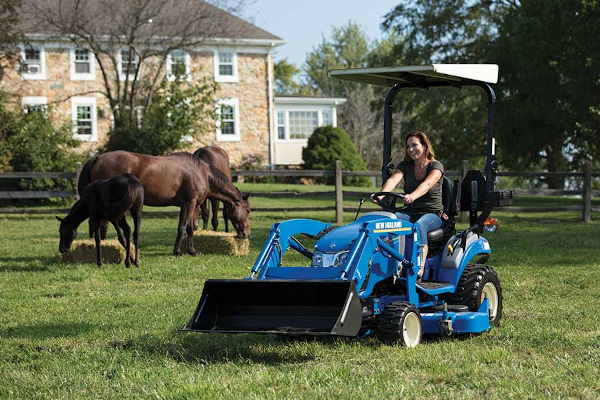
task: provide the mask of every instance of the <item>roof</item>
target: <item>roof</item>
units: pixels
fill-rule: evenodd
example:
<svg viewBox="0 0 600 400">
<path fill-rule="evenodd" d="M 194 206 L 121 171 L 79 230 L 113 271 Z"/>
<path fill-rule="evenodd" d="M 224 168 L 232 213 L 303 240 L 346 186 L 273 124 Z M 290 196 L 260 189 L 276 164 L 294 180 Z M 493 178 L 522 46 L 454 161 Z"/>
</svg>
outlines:
<svg viewBox="0 0 600 400">
<path fill-rule="evenodd" d="M 340 98 L 318 97 L 294 96 L 276 96 L 274 99 L 275 104 L 284 105 L 290 105 L 288 104 L 297 105 L 337 105 L 345 103 L 348 100 L 345 98 Z"/>
<path fill-rule="evenodd" d="M 472 84 L 476 82 L 497 83 L 498 79 L 498 65 L 494 64 L 433 64 L 425 66 L 409 66 L 374 68 L 329 70 L 329 77 L 351 81 L 384 86 L 392 86 L 399 84 L 413 85 L 417 87 Z"/>
<path fill-rule="evenodd" d="M 141 16 L 149 22 L 137 30 L 139 36 L 164 37 L 175 37 L 200 32 L 202 36 L 208 38 L 237 40 L 238 39 L 249 39 L 253 41 L 271 41 L 275 44 L 283 44 L 284 40 L 230 13 L 201 0 L 151 0 Z M 69 31 L 58 27 L 71 26 L 76 23 L 80 25 L 85 23 L 85 29 L 95 35 L 109 35 L 114 36 L 120 34 L 119 26 L 127 26 L 128 21 L 123 20 L 122 15 L 131 15 L 132 3 L 126 0 L 23 0 L 19 12 L 22 19 L 20 26 L 25 34 L 37 36 L 67 36 Z M 75 12 L 75 4 L 81 7 Z M 80 15 L 76 22 L 75 15 Z"/>
</svg>

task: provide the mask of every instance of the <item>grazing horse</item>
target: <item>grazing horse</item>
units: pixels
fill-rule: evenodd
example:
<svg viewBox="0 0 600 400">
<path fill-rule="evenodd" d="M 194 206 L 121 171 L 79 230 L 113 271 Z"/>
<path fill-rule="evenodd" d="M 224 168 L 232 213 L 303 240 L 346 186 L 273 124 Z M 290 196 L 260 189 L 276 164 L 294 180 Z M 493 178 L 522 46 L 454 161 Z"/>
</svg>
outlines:
<svg viewBox="0 0 600 400">
<path fill-rule="evenodd" d="M 231 182 L 233 180 L 230 166 L 229 157 L 226 151 L 220 147 L 216 146 L 207 146 L 199 149 L 195 152 L 193 154 L 208 164 L 213 166 L 223 173 Z M 200 206 L 203 223 L 203 229 L 207 231 L 208 225 L 208 219 L 209 215 L 207 202 L 210 201 L 212 213 L 211 223 L 214 231 L 217 231 L 218 223 L 218 215 L 220 204 L 217 199 L 209 197 L 208 201 L 204 201 Z M 225 224 L 225 232 L 229 232 L 229 215 L 233 212 L 227 203 L 224 203 L 223 212 L 223 217 Z M 196 209 L 194 213 L 194 229 L 198 229 L 196 223 L 198 220 L 198 209 Z"/>
<path fill-rule="evenodd" d="M 214 197 L 232 206 L 231 221 L 240 238 L 244 238 L 250 236 L 249 207 L 247 199 L 231 182 L 228 178 L 215 168 L 210 166 L 190 153 L 182 152 L 163 157 L 146 155 L 122 151 L 115 151 L 102 154 L 88 161 L 83 168 L 78 183 L 80 193 L 89 183 L 99 179 L 106 179 L 117 174 L 128 173 L 135 175 L 141 182 L 144 188 L 144 204 L 151 206 L 180 206 L 179 224 L 174 249 L 174 255 L 181 255 L 180 246 L 185 232 L 188 236 L 188 251 L 192 256 L 196 253 L 193 244 L 193 225 L 192 220 L 194 209 L 208 197 Z"/>
<path fill-rule="evenodd" d="M 125 264 L 129 268 L 133 257 L 134 265 L 139 266 L 138 258 L 139 254 L 139 231 L 144 200 L 144 190 L 142 184 L 134 175 L 128 174 L 114 176 L 110 179 L 95 181 L 84 189 L 80 200 L 78 200 L 64 219 L 56 217 L 61 223 L 59 230 L 60 236 L 59 251 L 63 253 L 69 250 L 76 235 L 78 226 L 89 217 L 90 230 L 95 232 L 95 238 L 97 261 L 97 265 L 101 266 L 100 221 L 110 221 L 114 226 L 117 232 L 119 241 L 124 247 L 126 251 Z M 134 222 L 133 242 L 134 240 L 135 258 L 130 255 L 131 230 L 126 221 L 125 215 L 128 210 L 131 214 Z M 121 231 L 122 227 L 125 237 L 124 239 Z"/>
</svg>

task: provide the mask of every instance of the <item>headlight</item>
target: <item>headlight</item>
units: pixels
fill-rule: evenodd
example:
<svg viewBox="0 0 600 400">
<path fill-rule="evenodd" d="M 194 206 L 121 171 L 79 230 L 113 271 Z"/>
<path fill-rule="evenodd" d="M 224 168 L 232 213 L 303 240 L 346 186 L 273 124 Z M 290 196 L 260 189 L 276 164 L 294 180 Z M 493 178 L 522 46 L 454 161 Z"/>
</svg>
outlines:
<svg viewBox="0 0 600 400">
<path fill-rule="evenodd" d="M 311 267 L 337 267 L 343 265 L 348 255 L 349 251 L 348 250 L 335 253 L 323 253 L 319 251 L 315 251 L 312 258 Z"/>
<path fill-rule="evenodd" d="M 319 251 L 315 251 L 313 254 L 311 265 L 311 267 L 323 267 L 323 253 L 322 253 Z"/>
</svg>

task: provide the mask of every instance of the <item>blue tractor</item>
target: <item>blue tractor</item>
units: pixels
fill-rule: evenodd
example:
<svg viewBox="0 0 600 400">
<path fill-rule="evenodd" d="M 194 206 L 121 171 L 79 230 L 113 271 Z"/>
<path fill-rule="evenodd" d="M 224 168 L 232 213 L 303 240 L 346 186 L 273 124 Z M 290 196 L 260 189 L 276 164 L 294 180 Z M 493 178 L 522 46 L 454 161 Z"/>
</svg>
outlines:
<svg viewBox="0 0 600 400">
<path fill-rule="evenodd" d="M 491 253 L 489 242 L 481 235 L 493 208 L 512 204 L 514 192 L 509 190 L 494 190 L 494 179 L 498 172 L 492 123 L 495 95 L 490 83 L 497 83 L 498 65 L 433 65 L 428 66 L 356 69 L 330 71 L 331 77 L 391 87 L 385 100 L 382 178 L 384 182 L 392 172 L 391 153 L 392 104 L 401 89 L 427 89 L 435 87 L 476 85 L 484 89 L 488 97 L 487 161 L 485 171 L 471 170 L 459 182 L 443 178 L 443 202 L 447 218 L 442 228 L 428 233 L 429 252 L 422 281 L 416 282 L 422 255 L 420 232 L 414 224 L 396 219 L 396 202 L 403 194 L 385 192 L 379 201 L 382 211 L 368 212 L 348 225 L 337 227 L 312 219 L 298 219 L 276 223 L 271 227 L 269 236 L 248 277 L 235 280 L 207 280 L 197 308 L 183 330 L 217 333 L 270 333 L 300 335 L 376 336 L 383 341 L 413 347 L 420 343 L 423 334 L 453 335 L 484 332 L 499 324 L 502 314 L 502 289 L 496 272 L 485 264 Z M 290 248 L 307 258 L 305 266 L 282 266 L 282 258 Z M 470 212 L 470 228 L 456 233 L 454 219 L 460 210 Z M 315 246 L 310 250 L 299 241 L 304 237 L 312 238 Z"/>
</svg>

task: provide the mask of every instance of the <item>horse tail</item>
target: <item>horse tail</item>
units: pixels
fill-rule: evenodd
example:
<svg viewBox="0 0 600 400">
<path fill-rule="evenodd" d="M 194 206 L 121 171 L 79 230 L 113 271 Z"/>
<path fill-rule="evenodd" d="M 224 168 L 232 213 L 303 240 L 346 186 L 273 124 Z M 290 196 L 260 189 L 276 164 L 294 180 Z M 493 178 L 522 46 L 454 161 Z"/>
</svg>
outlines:
<svg viewBox="0 0 600 400">
<path fill-rule="evenodd" d="M 92 181 L 91 174 L 91 170 L 97 161 L 100 156 L 95 156 L 87 162 L 83 167 L 80 174 L 77 185 L 77 190 L 80 197 L 83 195 L 83 191 Z"/>
<path fill-rule="evenodd" d="M 130 174 L 124 174 L 127 178 L 125 185 L 125 191 L 123 197 L 111 205 L 114 215 L 118 218 L 122 217 L 128 211 L 136 207 L 140 209 L 143 204 L 144 192 L 143 186 L 139 180 L 134 176 Z"/>
</svg>

